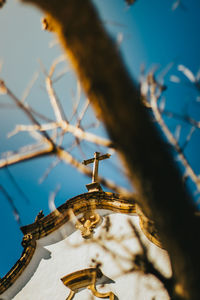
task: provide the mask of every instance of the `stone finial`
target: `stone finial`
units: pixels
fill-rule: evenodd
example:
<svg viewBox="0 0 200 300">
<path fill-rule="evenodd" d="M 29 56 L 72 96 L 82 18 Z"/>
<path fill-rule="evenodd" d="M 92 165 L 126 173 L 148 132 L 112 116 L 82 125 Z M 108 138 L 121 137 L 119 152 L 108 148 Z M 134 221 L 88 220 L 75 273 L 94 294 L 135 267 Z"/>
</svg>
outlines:
<svg viewBox="0 0 200 300">
<path fill-rule="evenodd" d="M 35 222 L 37 222 L 43 218 L 44 216 L 43 210 L 40 210 L 38 214 L 35 219 Z"/>
</svg>

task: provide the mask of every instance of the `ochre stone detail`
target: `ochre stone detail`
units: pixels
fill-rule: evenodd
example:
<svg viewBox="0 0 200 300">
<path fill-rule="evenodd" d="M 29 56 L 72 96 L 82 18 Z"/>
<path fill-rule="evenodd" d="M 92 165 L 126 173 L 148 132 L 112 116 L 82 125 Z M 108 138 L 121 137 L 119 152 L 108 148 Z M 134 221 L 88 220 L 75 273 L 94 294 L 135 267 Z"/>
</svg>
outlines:
<svg viewBox="0 0 200 300">
<path fill-rule="evenodd" d="M 28 234 L 24 235 L 24 236 L 21 243 L 24 248 L 27 248 L 29 246 L 33 246 L 34 248 L 35 244 L 35 240 L 33 238 L 32 234 Z"/>
<path fill-rule="evenodd" d="M 80 230 L 83 238 L 87 239 L 92 237 L 93 235 L 94 228 L 100 224 L 102 219 L 98 213 L 97 213 L 93 210 L 94 211 L 89 211 L 84 213 L 82 217 L 78 219 L 76 224 L 76 228 Z"/>
<path fill-rule="evenodd" d="M 92 294 L 98 298 L 109 298 L 110 300 L 114 300 L 115 295 L 111 292 L 105 293 L 101 293 L 97 291 L 96 287 L 96 283 L 97 279 L 102 277 L 103 275 L 100 269 L 98 268 L 89 268 L 81 270 L 80 270 L 67 275 L 62 278 L 61 279 L 64 285 L 68 287 L 71 291 L 66 300 L 71 300 L 80 289 L 87 288 L 91 290 Z"/>
<path fill-rule="evenodd" d="M 146 217 L 138 206 L 137 207 L 137 214 L 139 217 L 139 223 L 142 230 L 146 237 L 153 243 L 157 246 L 161 248 L 163 248 L 162 244 L 159 237 L 159 234 L 154 222 Z"/>
</svg>

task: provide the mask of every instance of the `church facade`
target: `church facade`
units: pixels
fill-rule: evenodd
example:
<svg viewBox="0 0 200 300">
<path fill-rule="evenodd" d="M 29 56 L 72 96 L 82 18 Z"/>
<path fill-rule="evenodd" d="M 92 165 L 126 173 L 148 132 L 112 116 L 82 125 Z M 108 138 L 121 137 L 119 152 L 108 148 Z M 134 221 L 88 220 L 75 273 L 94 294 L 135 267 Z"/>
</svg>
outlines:
<svg viewBox="0 0 200 300">
<path fill-rule="evenodd" d="M 167 293 L 158 279 L 145 272 L 145 265 L 142 269 L 142 258 L 147 259 L 162 273 L 167 276 L 172 275 L 168 256 L 165 250 L 163 250 L 155 231 L 151 229 L 150 223 L 137 207 L 136 203 L 128 201 L 113 193 L 103 192 L 98 183 L 94 168 L 93 182 L 87 186 L 89 192 L 70 199 L 46 217 L 40 212 L 34 223 L 21 228 L 24 235 L 22 242 L 24 249 L 20 258 L 13 267 L 0 281 L 0 300 L 72 300 L 86 300 L 103 298 L 113 300 L 127 300 L 135 299 L 142 300 L 161 299 L 165 300 L 169 299 Z"/>
</svg>

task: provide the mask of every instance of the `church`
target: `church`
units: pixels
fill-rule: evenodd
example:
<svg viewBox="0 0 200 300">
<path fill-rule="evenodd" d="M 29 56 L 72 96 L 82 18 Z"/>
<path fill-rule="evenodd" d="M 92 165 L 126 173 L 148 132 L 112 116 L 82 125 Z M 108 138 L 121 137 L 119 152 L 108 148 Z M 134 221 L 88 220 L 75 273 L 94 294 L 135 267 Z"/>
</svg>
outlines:
<svg viewBox="0 0 200 300">
<path fill-rule="evenodd" d="M 62 205 L 45 217 L 41 211 L 32 224 L 22 227 L 23 236 L 22 245 L 24 249 L 20 258 L 7 274 L 0 281 L 0 300 L 72 300 L 88 300 L 92 299 L 129 300 L 133 299 L 142 300 L 160 299 L 165 300 L 169 299 L 168 295 L 162 284 L 157 278 L 145 271 L 145 265 L 142 269 L 142 257 L 152 263 L 160 273 L 166 276 L 171 276 L 171 269 L 167 252 L 163 249 L 156 232 L 152 228 L 151 223 L 142 213 L 137 204 L 113 193 L 103 191 L 98 181 L 98 161 L 109 158 L 109 154 L 102 155 L 95 151 L 94 158 L 83 161 L 85 165 L 93 163 L 93 172 L 92 183 L 86 185 L 88 192 L 77 196 L 68 200 Z"/>
</svg>

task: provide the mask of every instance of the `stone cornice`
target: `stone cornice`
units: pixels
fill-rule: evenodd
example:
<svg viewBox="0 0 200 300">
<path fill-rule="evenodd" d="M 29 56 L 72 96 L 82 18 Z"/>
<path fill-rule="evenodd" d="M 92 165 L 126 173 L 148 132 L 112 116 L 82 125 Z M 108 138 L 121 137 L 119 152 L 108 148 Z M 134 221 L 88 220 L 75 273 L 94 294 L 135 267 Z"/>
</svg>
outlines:
<svg viewBox="0 0 200 300">
<path fill-rule="evenodd" d="M 69 220 L 69 209 L 73 210 L 74 215 L 78 215 L 90 209 L 107 209 L 115 212 L 126 213 L 136 213 L 136 206 L 135 202 L 131 202 L 123 199 L 117 194 L 105 192 L 90 192 L 88 193 L 82 194 L 68 200 L 56 210 L 45 217 L 44 217 L 38 221 L 26 226 L 22 227 L 21 229 L 24 235 L 28 234 L 32 234 L 33 238 L 37 240 L 49 234 L 57 229 Z"/>
</svg>

